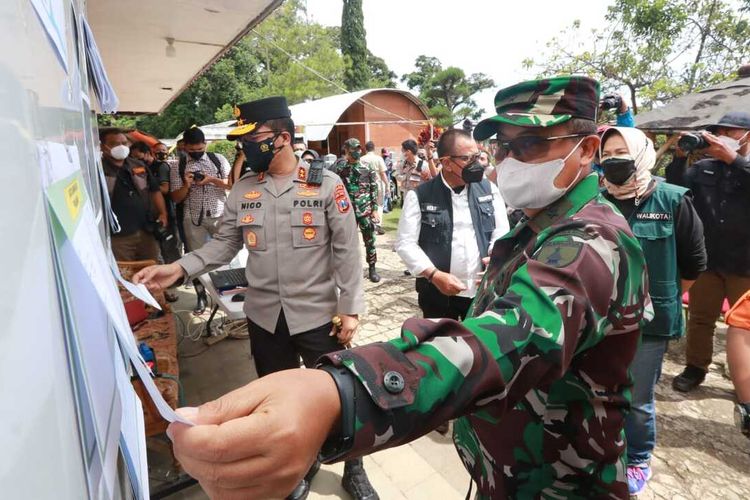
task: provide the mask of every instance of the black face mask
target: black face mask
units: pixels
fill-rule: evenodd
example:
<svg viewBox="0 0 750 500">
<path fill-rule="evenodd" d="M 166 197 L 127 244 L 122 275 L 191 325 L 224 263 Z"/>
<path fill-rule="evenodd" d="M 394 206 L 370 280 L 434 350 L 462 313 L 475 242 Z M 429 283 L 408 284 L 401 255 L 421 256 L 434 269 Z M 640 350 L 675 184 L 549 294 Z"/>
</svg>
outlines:
<svg viewBox="0 0 750 500">
<path fill-rule="evenodd" d="M 164 161 L 166 160 L 168 156 L 167 153 L 157 153 L 155 156 L 156 159 L 160 161 Z"/>
<path fill-rule="evenodd" d="M 461 177 L 464 182 L 468 184 L 482 181 L 484 174 L 484 169 L 481 164 L 475 161 L 473 163 L 463 168 L 461 172 Z"/>
<path fill-rule="evenodd" d="M 625 158 L 609 158 L 601 162 L 601 165 L 605 179 L 610 183 L 614 185 L 620 186 L 626 183 L 636 171 L 635 163 L 633 159 Z"/>
<path fill-rule="evenodd" d="M 279 135 L 278 134 L 261 142 L 255 142 L 243 140 L 241 142 L 244 154 L 245 154 L 247 163 L 251 170 L 258 173 L 267 171 L 276 152 L 274 149 L 273 143 Z"/>
<path fill-rule="evenodd" d="M 194 160 L 198 160 L 206 153 L 203 151 L 195 151 L 193 152 L 188 152 L 188 155 Z"/>
</svg>

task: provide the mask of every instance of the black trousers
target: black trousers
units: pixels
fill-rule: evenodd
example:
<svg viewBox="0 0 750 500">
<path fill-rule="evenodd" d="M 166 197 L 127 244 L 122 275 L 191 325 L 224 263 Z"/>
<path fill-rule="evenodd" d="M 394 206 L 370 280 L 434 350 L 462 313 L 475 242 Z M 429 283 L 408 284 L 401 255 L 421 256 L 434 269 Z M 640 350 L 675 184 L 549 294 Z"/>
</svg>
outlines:
<svg viewBox="0 0 750 500">
<path fill-rule="evenodd" d="M 344 349 L 335 336 L 328 336 L 333 328 L 332 321 L 300 334 L 290 335 L 282 308 L 274 332 L 270 332 L 248 319 L 248 328 L 251 346 L 251 352 L 254 359 L 257 373 L 261 377 L 282 370 L 300 368 L 300 356 L 306 368 L 313 368 L 317 359 L 323 355 Z M 362 458 L 345 461 L 345 468 L 356 466 L 361 466 Z"/>
<path fill-rule="evenodd" d="M 429 292 L 418 293 L 418 304 L 423 314 L 423 318 L 447 318 L 457 320 L 461 320 L 465 319 L 469 308 L 473 299 L 471 298 L 456 296 L 437 295 Z"/>
<path fill-rule="evenodd" d="M 330 322 L 300 334 L 290 335 L 283 309 L 281 310 L 274 332 L 269 332 L 248 319 L 248 327 L 251 346 L 251 350 L 259 377 L 287 369 L 300 368 L 300 356 L 305 366 L 309 368 L 314 367 L 316 361 L 320 356 L 344 349 L 342 345 L 338 343 L 337 337 L 329 335 L 334 325 Z"/>
</svg>

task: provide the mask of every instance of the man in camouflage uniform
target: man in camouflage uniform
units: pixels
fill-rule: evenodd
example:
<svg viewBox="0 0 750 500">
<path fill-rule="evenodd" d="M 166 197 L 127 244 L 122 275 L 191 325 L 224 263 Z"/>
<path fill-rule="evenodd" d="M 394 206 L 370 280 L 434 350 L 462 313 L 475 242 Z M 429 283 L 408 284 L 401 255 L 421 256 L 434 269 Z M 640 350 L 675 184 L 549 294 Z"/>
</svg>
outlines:
<svg viewBox="0 0 750 500">
<path fill-rule="evenodd" d="M 380 223 L 377 201 L 378 188 L 377 183 L 377 175 L 372 168 L 361 163 L 360 159 L 362 154 L 361 145 L 358 139 L 351 138 L 344 142 L 345 162 L 337 162 L 334 172 L 340 176 L 345 185 L 350 198 L 354 204 L 356 219 L 363 238 L 366 252 L 366 259 L 369 269 L 368 276 L 371 281 L 376 283 L 381 280 L 375 269 L 377 258 L 375 242 L 375 225 Z"/>
<path fill-rule="evenodd" d="M 331 462 L 408 442 L 455 417 L 454 443 L 478 488 L 477 498 L 626 498 L 623 419 L 629 407 L 631 381 L 627 371 L 638 344 L 641 324 L 651 317 L 644 256 L 625 219 L 600 195 L 597 177 L 589 171 L 599 143 L 595 123 L 599 84 L 585 77 L 558 77 L 521 83 L 499 91 L 495 99 L 497 116 L 479 123 L 474 136 L 481 141 L 497 133 L 500 148 L 499 187 L 506 202 L 525 211 L 526 218 L 496 243 L 482 283 L 467 320 L 407 319 L 400 338 L 325 355 L 317 375 L 289 372 L 249 385 L 186 414 L 199 426 L 171 425 L 169 429 L 178 459 L 190 474 L 223 486 L 228 498 L 275 496 L 300 476 L 324 439 L 324 457 Z M 293 387 L 305 385 L 270 403 L 267 396 L 278 386 Z M 276 452 L 253 459 L 269 448 Z M 284 412 L 298 417 L 281 418 Z M 261 418 L 269 413 L 275 420 Z"/>
</svg>

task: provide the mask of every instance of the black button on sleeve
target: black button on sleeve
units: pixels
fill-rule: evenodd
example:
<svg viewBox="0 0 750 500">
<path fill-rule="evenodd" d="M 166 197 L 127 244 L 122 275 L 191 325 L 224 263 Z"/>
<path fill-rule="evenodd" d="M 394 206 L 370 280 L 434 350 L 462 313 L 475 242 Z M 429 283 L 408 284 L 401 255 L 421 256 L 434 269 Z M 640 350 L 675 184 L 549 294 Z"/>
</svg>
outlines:
<svg viewBox="0 0 750 500">
<path fill-rule="evenodd" d="M 386 390 L 390 393 L 395 394 L 401 393 L 404 389 L 405 385 L 403 376 L 399 373 L 394 371 L 390 371 L 384 374 L 384 386 Z"/>
</svg>

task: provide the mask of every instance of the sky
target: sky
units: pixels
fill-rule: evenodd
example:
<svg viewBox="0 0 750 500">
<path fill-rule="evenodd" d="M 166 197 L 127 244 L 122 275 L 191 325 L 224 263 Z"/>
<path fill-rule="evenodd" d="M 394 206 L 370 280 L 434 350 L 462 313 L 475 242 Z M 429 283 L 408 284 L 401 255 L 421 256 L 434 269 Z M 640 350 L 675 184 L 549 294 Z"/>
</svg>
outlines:
<svg viewBox="0 0 750 500">
<path fill-rule="evenodd" d="M 372 53 L 384 59 L 390 68 L 400 76 L 413 70 L 416 57 L 422 54 L 437 57 L 444 66 L 458 66 L 468 74 L 482 72 L 493 78 L 497 86 L 476 95 L 476 101 L 488 116 L 493 110 L 493 99 L 497 89 L 535 76 L 537 72 L 523 70 L 522 61 L 527 58 L 538 59 L 545 49 L 545 43 L 578 20 L 585 31 L 599 27 L 612 0 L 453 0 L 363 0 L 364 18 L 368 47 Z M 311 19 L 325 25 L 340 25 L 342 5 L 341 0 L 307 0 L 307 10 Z"/>
</svg>

